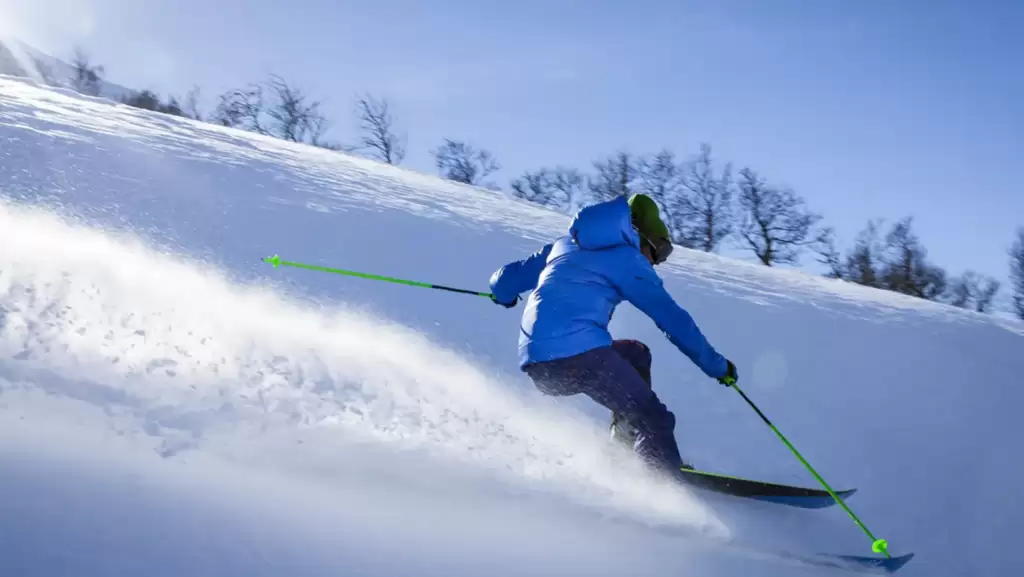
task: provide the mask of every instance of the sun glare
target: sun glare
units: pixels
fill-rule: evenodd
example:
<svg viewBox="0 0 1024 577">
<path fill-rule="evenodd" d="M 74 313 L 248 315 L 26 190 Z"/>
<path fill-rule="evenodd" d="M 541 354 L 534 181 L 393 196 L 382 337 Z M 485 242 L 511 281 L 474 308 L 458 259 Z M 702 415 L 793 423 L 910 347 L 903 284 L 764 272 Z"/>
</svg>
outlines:
<svg viewBox="0 0 1024 577">
<path fill-rule="evenodd" d="M 0 39 L 6 43 L 18 41 L 44 51 L 69 46 L 88 38 L 94 32 L 96 7 L 94 1 L 72 0 L 0 0 Z"/>
</svg>

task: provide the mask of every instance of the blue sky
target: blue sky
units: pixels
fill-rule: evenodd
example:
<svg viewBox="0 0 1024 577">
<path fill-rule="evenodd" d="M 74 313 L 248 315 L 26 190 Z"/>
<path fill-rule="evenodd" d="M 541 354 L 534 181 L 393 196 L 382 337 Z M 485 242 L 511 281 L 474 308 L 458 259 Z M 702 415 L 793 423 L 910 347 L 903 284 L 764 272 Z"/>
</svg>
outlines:
<svg viewBox="0 0 1024 577">
<path fill-rule="evenodd" d="M 460 138 L 490 149 L 504 166 L 498 178 L 503 185 L 524 170 L 558 164 L 588 168 L 590 161 L 621 149 L 640 154 L 667 147 L 685 156 L 710 141 L 720 158 L 756 169 L 773 182 L 794 187 L 837 231 L 847 245 L 870 217 L 896 219 L 911 214 L 934 260 L 956 274 L 968 267 L 1004 279 L 1015 228 L 1024 225 L 1024 184 L 1012 170 L 1024 161 L 1024 34 L 1024 2 L 752 1 L 472 1 L 210 0 L 0 0 L 0 26 L 45 50 L 66 56 L 77 42 L 88 49 L 116 83 L 182 94 L 199 84 L 207 96 L 275 72 L 324 100 L 333 119 L 335 140 L 354 140 L 351 106 L 356 93 L 367 91 L 389 97 L 409 138 L 408 167 L 433 172 L 429 150 L 445 137 Z"/>
</svg>

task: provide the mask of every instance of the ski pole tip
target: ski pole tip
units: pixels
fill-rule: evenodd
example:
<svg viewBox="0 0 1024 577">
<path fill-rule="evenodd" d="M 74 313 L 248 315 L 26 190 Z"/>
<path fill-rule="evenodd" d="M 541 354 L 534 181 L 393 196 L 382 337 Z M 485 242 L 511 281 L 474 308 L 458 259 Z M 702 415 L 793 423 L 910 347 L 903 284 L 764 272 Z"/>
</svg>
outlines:
<svg viewBox="0 0 1024 577">
<path fill-rule="evenodd" d="M 265 257 L 263 260 L 268 263 L 275 267 L 275 268 L 279 266 L 281 260 L 278 255 L 275 255 L 271 257 Z"/>
<path fill-rule="evenodd" d="M 884 539 L 878 539 L 873 542 L 872 549 L 875 553 L 882 554 L 888 557 L 889 556 L 888 549 L 888 542 Z"/>
</svg>

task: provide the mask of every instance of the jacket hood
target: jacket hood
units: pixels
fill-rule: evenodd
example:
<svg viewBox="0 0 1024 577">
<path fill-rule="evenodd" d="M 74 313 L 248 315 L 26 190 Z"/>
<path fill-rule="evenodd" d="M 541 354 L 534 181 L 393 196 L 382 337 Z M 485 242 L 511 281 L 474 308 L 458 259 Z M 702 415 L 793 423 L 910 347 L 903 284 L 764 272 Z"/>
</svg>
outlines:
<svg viewBox="0 0 1024 577">
<path fill-rule="evenodd" d="M 575 216 L 569 228 L 569 233 L 579 247 L 586 250 L 600 250 L 622 245 L 631 246 L 639 250 L 640 246 L 640 238 L 632 225 L 630 208 L 624 195 L 613 200 L 591 205 L 580 210 Z"/>
</svg>

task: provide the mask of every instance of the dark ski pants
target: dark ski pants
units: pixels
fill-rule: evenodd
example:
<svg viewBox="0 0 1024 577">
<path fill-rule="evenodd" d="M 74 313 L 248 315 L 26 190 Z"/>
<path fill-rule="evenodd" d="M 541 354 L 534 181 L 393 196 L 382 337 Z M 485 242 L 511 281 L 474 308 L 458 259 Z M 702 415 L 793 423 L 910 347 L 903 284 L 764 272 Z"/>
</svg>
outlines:
<svg viewBox="0 0 1024 577">
<path fill-rule="evenodd" d="M 643 343 L 633 340 L 617 340 L 610 346 L 591 350 L 576 356 L 528 365 L 523 369 L 542 393 L 554 396 L 567 396 L 583 393 L 626 420 L 639 432 L 634 451 L 654 468 L 678 471 L 682 463 L 674 435 L 675 417 L 659 399 L 651 388 L 650 375 L 652 358 L 649 350 Z"/>
</svg>

